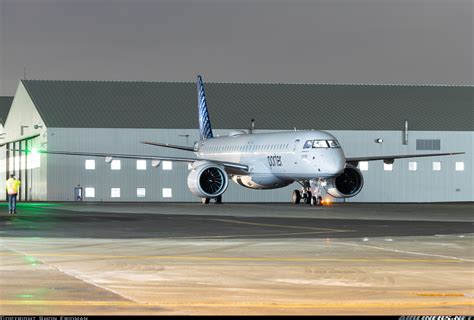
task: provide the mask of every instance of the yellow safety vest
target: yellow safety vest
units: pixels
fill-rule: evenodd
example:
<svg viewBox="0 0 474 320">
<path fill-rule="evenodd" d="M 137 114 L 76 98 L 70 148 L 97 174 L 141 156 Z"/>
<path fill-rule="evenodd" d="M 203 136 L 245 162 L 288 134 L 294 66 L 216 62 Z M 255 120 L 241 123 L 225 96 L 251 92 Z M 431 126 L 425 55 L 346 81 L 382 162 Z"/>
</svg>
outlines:
<svg viewBox="0 0 474 320">
<path fill-rule="evenodd" d="M 12 178 L 9 178 L 6 183 L 6 187 L 8 195 L 9 194 L 17 194 L 21 183 L 20 181 Z"/>
</svg>

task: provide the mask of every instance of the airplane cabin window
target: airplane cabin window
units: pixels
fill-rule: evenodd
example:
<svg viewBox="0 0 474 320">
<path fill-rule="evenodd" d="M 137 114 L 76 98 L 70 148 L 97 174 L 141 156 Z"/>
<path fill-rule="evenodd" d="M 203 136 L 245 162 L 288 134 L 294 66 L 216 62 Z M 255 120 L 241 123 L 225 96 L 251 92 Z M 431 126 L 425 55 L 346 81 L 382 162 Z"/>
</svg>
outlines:
<svg viewBox="0 0 474 320">
<path fill-rule="evenodd" d="M 327 141 L 328 143 L 330 148 L 340 148 L 340 146 L 338 142 L 339 141 L 333 140 L 329 140 Z"/>
</svg>

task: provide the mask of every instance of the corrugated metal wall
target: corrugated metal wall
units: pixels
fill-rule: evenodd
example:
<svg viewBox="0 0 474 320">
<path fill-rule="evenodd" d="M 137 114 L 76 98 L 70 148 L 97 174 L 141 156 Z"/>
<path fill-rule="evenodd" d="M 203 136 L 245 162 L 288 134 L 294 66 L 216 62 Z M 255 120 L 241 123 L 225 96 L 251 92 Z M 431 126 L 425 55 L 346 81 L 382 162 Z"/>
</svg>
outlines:
<svg viewBox="0 0 474 320">
<path fill-rule="evenodd" d="M 461 156 L 396 160 L 392 171 L 383 171 L 383 161 L 369 162 L 369 171 L 364 171 L 365 187 L 359 195 L 346 201 L 363 202 L 401 202 L 474 201 L 472 182 L 473 178 L 473 132 L 409 132 L 409 145 L 403 145 L 403 131 L 329 131 L 339 139 L 347 156 L 354 156 L 461 151 L 467 152 Z M 95 188 L 95 198 L 84 198 L 85 201 L 156 201 L 189 202 L 200 200 L 190 193 L 186 184 L 188 172 L 187 165 L 182 163 L 173 163 L 173 170 L 165 171 L 162 164 L 159 168 L 152 168 L 149 160 L 146 171 L 137 171 L 135 160 L 121 160 L 121 171 L 110 170 L 110 164 L 100 158 L 96 158 L 96 170 L 85 170 L 85 157 L 48 155 L 48 201 L 74 201 L 74 189 L 77 185 Z M 48 150 L 104 152 L 172 156 L 191 156 L 192 153 L 143 145 L 138 142 L 145 140 L 192 146 L 198 138 L 197 130 L 181 129 L 92 129 L 48 128 Z M 227 191 L 224 195 L 224 202 L 289 202 L 293 188 L 299 188 L 297 184 L 282 189 L 265 191 L 246 189 L 231 182 Z M 441 139 L 441 151 L 416 151 L 416 139 Z M 136 188 L 146 188 L 146 198 L 137 198 Z M 164 198 L 162 194 L 163 188 L 172 188 L 172 198 Z M 417 161 L 417 171 L 408 171 L 408 161 Z M 441 171 L 432 171 L 432 161 L 441 161 Z M 111 198 L 111 188 L 120 188 L 120 198 Z M 455 171 L 455 164 L 459 161 L 464 161 L 464 171 Z M 214 130 L 216 134 L 227 134 L 228 130 Z M 383 138 L 383 143 L 375 143 L 376 138 Z"/>
</svg>

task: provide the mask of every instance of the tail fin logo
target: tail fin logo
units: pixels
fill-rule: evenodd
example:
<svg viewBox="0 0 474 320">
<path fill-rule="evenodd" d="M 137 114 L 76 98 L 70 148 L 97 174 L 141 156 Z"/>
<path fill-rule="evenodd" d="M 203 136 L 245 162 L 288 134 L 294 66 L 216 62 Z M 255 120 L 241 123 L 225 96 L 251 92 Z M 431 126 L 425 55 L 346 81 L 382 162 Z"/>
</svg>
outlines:
<svg viewBox="0 0 474 320">
<path fill-rule="evenodd" d="M 213 136 L 209 115 L 207 105 L 204 87 L 201 75 L 199 75 L 197 79 L 198 101 L 199 119 L 200 139 L 202 140 L 212 138 Z"/>
</svg>

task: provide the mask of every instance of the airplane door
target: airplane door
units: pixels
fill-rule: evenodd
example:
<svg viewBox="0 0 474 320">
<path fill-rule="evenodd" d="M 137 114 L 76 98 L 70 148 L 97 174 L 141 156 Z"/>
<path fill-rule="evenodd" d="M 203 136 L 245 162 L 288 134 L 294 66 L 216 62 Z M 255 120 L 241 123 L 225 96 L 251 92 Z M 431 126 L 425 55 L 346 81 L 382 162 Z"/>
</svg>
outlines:
<svg viewBox="0 0 474 320">
<path fill-rule="evenodd" d="M 300 143 L 300 139 L 296 139 L 298 140 L 295 140 L 293 152 L 294 150 L 295 154 L 298 148 Z"/>
<path fill-rule="evenodd" d="M 293 165 L 298 165 L 297 153 L 299 153 L 299 151 L 300 139 L 296 139 L 294 143 L 293 156 L 291 156 L 292 158 Z"/>
</svg>

